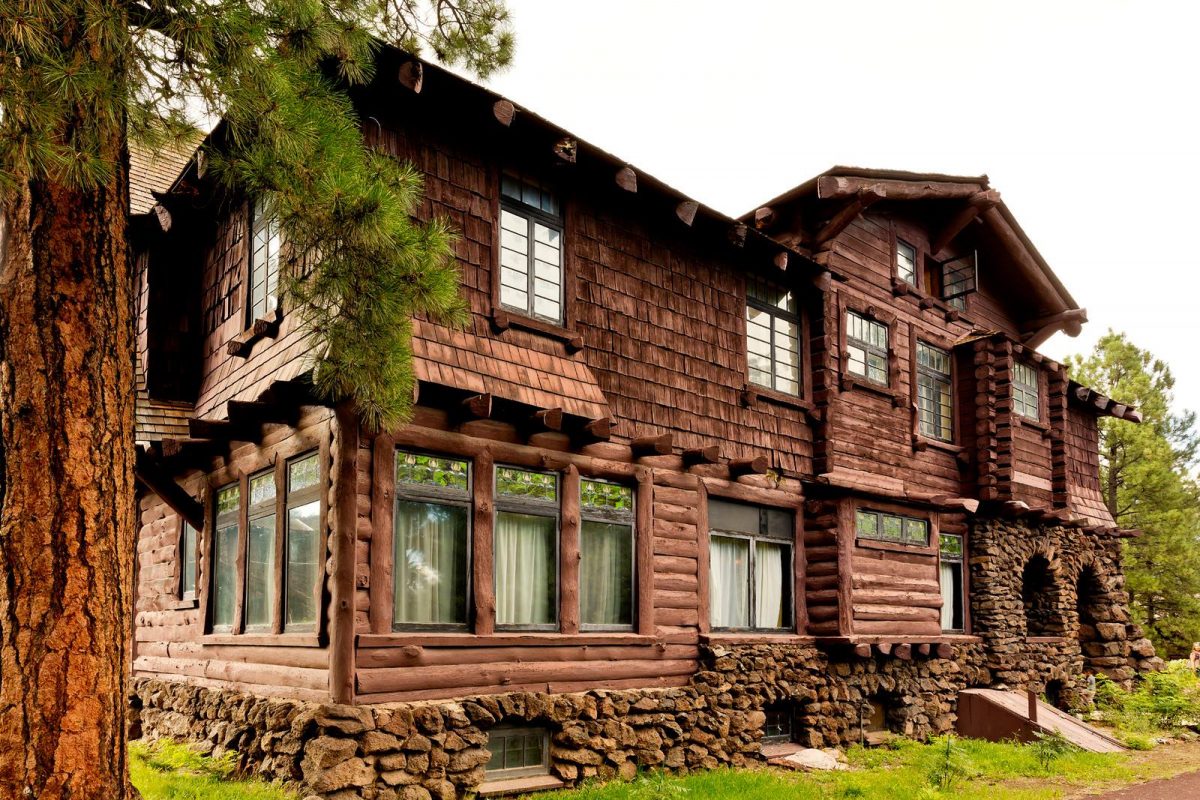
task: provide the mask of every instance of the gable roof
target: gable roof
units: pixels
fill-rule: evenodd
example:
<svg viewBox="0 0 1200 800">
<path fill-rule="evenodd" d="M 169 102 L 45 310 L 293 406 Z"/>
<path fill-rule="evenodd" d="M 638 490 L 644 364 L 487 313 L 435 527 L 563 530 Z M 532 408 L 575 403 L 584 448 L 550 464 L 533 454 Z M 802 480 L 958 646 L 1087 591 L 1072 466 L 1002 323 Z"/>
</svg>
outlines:
<svg viewBox="0 0 1200 800">
<path fill-rule="evenodd" d="M 192 158 L 205 136 L 199 132 L 181 143 L 153 150 L 131 142 L 129 146 L 130 161 L 129 184 L 129 213 L 136 216 L 150 213 L 158 201 L 154 193 L 166 193 L 171 189 Z"/>
</svg>

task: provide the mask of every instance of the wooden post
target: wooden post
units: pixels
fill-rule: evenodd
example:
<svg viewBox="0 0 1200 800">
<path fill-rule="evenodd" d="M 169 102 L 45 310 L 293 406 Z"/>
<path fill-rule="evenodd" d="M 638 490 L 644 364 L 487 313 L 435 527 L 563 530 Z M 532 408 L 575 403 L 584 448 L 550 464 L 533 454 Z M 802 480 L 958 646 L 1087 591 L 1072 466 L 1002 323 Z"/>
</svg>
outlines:
<svg viewBox="0 0 1200 800">
<path fill-rule="evenodd" d="M 1028 711 L 1028 716 L 1031 723 L 1038 723 L 1038 697 L 1036 692 L 1031 689 L 1027 689 Z"/>
<path fill-rule="evenodd" d="M 657 455 L 669 455 L 672 450 L 673 437 L 670 432 L 654 436 L 643 436 L 634 438 L 630 444 L 634 458 Z"/>
<path fill-rule="evenodd" d="M 391 631 L 394 609 L 393 581 L 395 568 L 393 555 L 396 457 L 395 439 L 390 435 L 380 434 L 374 440 L 372 487 L 372 535 L 370 545 L 370 628 L 373 633 L 384 634 Z"/>
<path fill-rule="evenodd" d="M 794 630 L 799 635 L 806 635 L 808 626 L 808 615 L 806 589 L 807 555 L 805 548 L 805 534 L 804 507 L 801 502 L 794 511 L 793 556 L 793 603 L 795 619 Z M 867 649 L 869 655 L 869 645 Z"/>
<path fill-rule="evenodd" d="M 852 585 L 852 563 L 855 534 L 853 508 L 849 500 L 842 500 L 838 506 L 838 521 L 837 540 L 838 544 L 837 563 L 838 613 L 838 625 L 840 635 L 847 636 L 853 633 Z M 881 646 L 880 653 L 884 652 Z"/>
<path fill-rule="evenodd" d="M 580 628 L 580 564 L 581 556 L 580 479 L 579 470 L 573 465 L 569 465 L 564 473 L 562 483 L 562 509 L 559 576 L 560 585 L 559 602 L 560 632 L 564 634 L 577 634 Z"/>
<path fill-rule="evenodd" d="M 336 405 L 337 435 L 333 469 L 333 524 L 329 535 L 331 568 L 329 582 L 331 600 L 330 615 L 330 667 L 329 678 L 331 699 L 333 703 L 350 704 L 354 703 L 355 593 L 355 542 L 357 522 L 357 454 L 359 443 L 359 420 L 352 401 L 346 400 Z"/>
<path fill-rule="evenodd" d="M 473 542 L 473 578 L 475 621 L 475 633 L 481 636 L 492 635 L 495 627 L 495 601 L 493 581 L 494 465 L 492 453 L 485 449 L 474 458 L 474 513 L 472 530 Z"/>
<path fill-rule="evenodd" d="M 637 473 L 637 492 L 635 500 L 636 581 L 637 591 L 637 630 L 640 635 L 652 635 L 657 631 L 654 616 L 653 513 L 653 478 L 651 469 L 640 468 Z"/>
</svg>

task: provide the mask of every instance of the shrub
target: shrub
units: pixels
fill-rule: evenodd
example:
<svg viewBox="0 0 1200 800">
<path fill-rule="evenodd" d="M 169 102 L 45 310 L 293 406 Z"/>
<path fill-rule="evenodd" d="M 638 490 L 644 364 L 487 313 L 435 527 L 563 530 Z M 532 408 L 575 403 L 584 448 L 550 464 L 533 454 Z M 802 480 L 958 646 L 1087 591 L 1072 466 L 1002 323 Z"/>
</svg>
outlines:
<svg viewBox="0 0 1200 800">
<path fill-rule="evenodd" d="M 1073 751 L 1077 748 L 1058 731 L 1047 733 L 1035 731 L 1035 741 L 1028 745 L 1033 752 L 1043 770 L 1049 771 L 1055 760 Z"/>
<path fill-rule="evenodd" d="M 933 760 L 927 773 L 927 782 L 931 787 L 943 791 L 948 791 L 958 782 L 971 776 L 974 772 L 969 757 L 957 743 L 953 735 L 947 735 L 930 740 L 933 747 Z"/>
<path fill-rule="evenodd" d="M 1182 723 L 1200 720 L 1200 682 L 1191 670 L 1173 664 L 1166 671 L 1145 674 L 1140 684 L 1128 698 L 1124 708 L 1144 717 L 1152 724 L 1161 728 L 1170 728 L 1178 726 Z"/>
</svg>

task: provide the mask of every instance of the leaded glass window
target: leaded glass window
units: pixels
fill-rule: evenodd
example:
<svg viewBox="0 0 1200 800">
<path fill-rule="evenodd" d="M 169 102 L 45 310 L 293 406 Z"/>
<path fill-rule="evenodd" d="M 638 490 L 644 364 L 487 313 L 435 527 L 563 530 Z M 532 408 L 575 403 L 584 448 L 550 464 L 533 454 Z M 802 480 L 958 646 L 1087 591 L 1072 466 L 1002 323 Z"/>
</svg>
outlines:
<svg viewBox="0 0 1200 800">
<path fill-rule="evenodd" d="M 254 202 L 251 215 L 251 241 L 249 279 L 248 326 L 258 319 L 266 317 L 277 308 L 279 300 L 279 289 L 280 255 L 282 240 L 278 216 L 263 198 L 259 198 Z"/>
<path fill-rule="evenodd" d="M 505 174 L 501 181 L 500 301 L 503 306 L 519 313 L 558 324 L 563 324 L 563 218 L 558 197 L 538 182 Z"/>
<path fill-rule="evenodd" d="M 796 296 L 791 290 L 751 277 L 747 284 L 747 306 L 746 311 L 748 376 L 751 383 L 789 394 L 798 395 L 801 390 L 801 326 Z"/>
<path fill-rule="evenodd" d="M 862 508 L 856 511 L 856 530 L 858 538 L 882 541 L 908 545 L 929 546 L 929 520 Z"/>
<path fill-rule="evenodd" d="M 869 381 L 886 386 L 889 382 L 889 328 L 884 324 L 853 311 L 846 311 L 846 346 L 848 354 L 848 371 Z"/>
<path fill-rule="evenodd" d="M 708 503 L 710 535 L 710 623 L 717 629 L 784 629 L 791 626 L 793 609 L 792 544 L 794 537 L 794 514 L 788 510 L 737 503 L 711 498 Z"/>
<path fill-rule="evenodd" d="M 496 511 L 493 546 L 496 623 L 498 627 L 553 630 L 557 626 L 559 489 L 557 474 L 533 471 L 498 465 L 495 470 L 495 501 Z"/>
<path fill-rule="evenodd" d="M 470 474 L 468 462 L 460 459 L 398 451 L 396 455 L 396 502 L 393 538 L 393 626 L 398 627 L 466 627 L 468 620 L 470 529 Z"/>
<path fill-rule="evenodd" d="M 1034 420 L 1040 420 L 1040 392 L 1038 374 L 1035 368 L 1023 362 L 1014 362 L 1011 382 L 1012 390 L 1013 412 L 1019 415 Z"/>
<path fill-rule="evenodd" d="M 917 342 L 917 389 L 919 432 L 924 436 L 948 442 L 953 441 L 952 405 L 951 354 L 947 351 L 934 347 L 923 342 Z"/>
<path fill-rule="evenodd" d="M 633 624 L 634 604 L 634 509 L 632 488 L 617 484 L 586 479 L 581 481 L 580 586 L 580 624 L 585 629 L 631 628 Z"/>
</svg>

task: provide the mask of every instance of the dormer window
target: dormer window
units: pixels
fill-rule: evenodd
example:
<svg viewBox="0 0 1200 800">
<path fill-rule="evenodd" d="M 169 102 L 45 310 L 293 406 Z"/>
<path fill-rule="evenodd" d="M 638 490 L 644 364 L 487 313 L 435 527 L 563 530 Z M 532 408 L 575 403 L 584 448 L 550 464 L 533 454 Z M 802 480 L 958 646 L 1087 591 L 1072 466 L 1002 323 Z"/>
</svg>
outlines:
<svg viewBox="0 0 1200 800">
<path fill-rule="evenodd" d="M 545 187 L 528 179 L 505 175 L 501 180 L 500 302 L 503 307 L 516 313 L 559 325 L 563 324 L 563 218 L 559 198 Z"/>
<path fill-rule="evenodd" d="M 896 241 L 896 276 L 914 287 L 917 283 L 917 251 L 913 246 L 901 240 Z"/>
<path fill-rule="evenodd" d="M 274 312 L 278 306 L 278 286 L 281 244 L 282 240 L 278 216 L 263 199 L 259 198 L 253 204 L 251 214 L 251 245 L 249 268 L 248 326 Z"/>
<path fill-rule="evenodd" d="M 889 328 L 884 324 L 849 309 L 846 313 L 846 348 L 849 355 L 847 369 L 851 374 L 864 378 L 870 382 L 885 386 L 889 385 Z"/>
<path fill-rule="evenodd" d="M 747 284 L 747 306 L 746 311 L 748 376 L 751 383 L 791 395 L 798 395 L 801 389 L 800 376 L 800 320 L 796 297 L 791 291 L 769 283 L 751 278 Z"/>
<path fill-rule="evenodd" d="M 1040 397 L 1038 373 L 1032 366 L 1021 362 L 1015 362 L 1013 366 L 1011 383 L 1013 410 L 1016 414 L 1035 421 L 1040 419 Z"/>
</svg>

